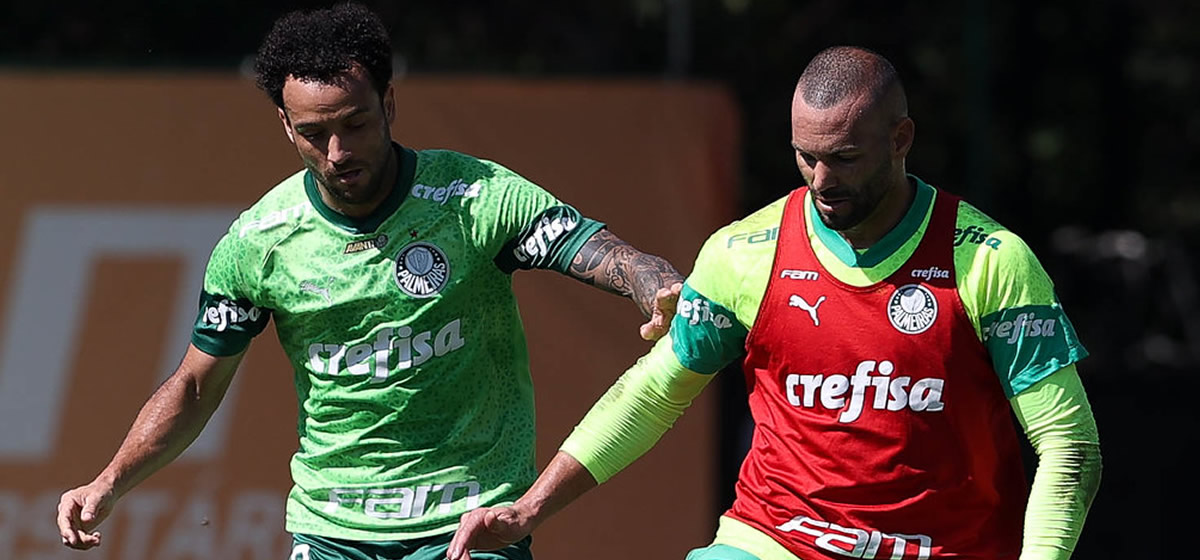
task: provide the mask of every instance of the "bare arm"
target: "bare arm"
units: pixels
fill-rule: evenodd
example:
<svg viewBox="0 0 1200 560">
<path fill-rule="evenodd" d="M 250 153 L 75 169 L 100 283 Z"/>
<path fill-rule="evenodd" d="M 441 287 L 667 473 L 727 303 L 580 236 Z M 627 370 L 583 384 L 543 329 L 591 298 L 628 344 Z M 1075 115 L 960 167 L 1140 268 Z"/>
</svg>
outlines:
<svg viewBox="0 0 1200 560">
<path fill-rule="evenodd" d="M 528 491 L 511 506 L 500 508 L 482 508 L 470 511 L 462 517 L 459 527 L 448 548 L 447 555 L 448 560 L 470 560 L 469 549 L 496 549 L 520 540 L 529 535 L 542 522 L 562 509 L 589 490 L 597 486 L 597 482 L 585 467 L 569 454 L 559 451 Z"/>
<path fill-rule="evenodd" d="M 228 357 L 212 357 L 190 345 L 177 371 L 162 384 L 144 405 L 115 455 L 99 475 L 90 483 L 64 493 L 60 501 L 57 521 L 64 544 L 74 548 L 85 549 L 100 545 L 100 533 L 94 530 L 110 511 L 117 500 L 139 483 L 172 461 L 195 440 L 225 395 L 244 353 Z"/>
<path fill-rule="evenodd" d="M 583 282 L 632 299 L 644 316 L 651 320 L 641 328 L 641 335 L 648 340 L 656 340 L 668 331 L 683 277 L 671 264 L 660 257 L 642 252 L 622 240 L 608 230 L 600 230 L 589 238 L 574 257 L 568 271 L 571 276 Z"/>
</svg>

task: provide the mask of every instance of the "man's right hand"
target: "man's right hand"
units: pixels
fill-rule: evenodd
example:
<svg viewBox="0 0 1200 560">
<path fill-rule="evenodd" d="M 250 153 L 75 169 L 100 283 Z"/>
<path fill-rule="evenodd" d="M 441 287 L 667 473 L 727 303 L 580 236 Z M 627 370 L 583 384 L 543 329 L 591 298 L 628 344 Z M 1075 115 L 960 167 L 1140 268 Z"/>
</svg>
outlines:
<svg viewBox="0 0 1200 560">
<path fill-rule="evenodd" d="M 471 560 L 469 550 L 496 550 L 521 540 L 530 535 L 534 527 L 532 520 L 514 507 L 477 508 L 462 516 L 459 527 L 452 539 L 447 551 L 447 560 Z"/>
<path fill-rule="evenodd" d="M 57 522 L 63 544 L 73 549 L 86 550 L 101 544 L 101 533 L 94 530 L 109 514 L 115 501 L 113 490 L 110 486 L 95 482 L 67 491 L 61 497 L 57 512 Z"/>
</svg>

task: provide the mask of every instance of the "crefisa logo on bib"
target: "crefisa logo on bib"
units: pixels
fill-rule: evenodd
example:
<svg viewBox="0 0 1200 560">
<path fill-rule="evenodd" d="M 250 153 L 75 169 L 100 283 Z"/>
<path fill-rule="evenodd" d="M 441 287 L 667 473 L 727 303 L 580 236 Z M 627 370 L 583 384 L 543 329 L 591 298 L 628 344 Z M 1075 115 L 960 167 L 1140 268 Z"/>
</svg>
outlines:
<svg viewBox="0 0 1200 560">
<path fill-rule="evenodd" d="M 434 296 L 443 289 L 449 278 L 449 263 L 443 251 L 433 244 L 425 242 L 413 242 L 401 249 L 395 258 L 395 280 L 401 291 L 413 297 L 426 298 Z"/>
<path fill-rule="evenodd" d="M 929 329 L 937 317 L 938 308 L 936 299 L 930 290 L 921 284 L 909 284 L 897 288 L 889 299 L 887 312 L 891 324 L 899 331 L 906 334 L 919 334 Z"/>
</svg>

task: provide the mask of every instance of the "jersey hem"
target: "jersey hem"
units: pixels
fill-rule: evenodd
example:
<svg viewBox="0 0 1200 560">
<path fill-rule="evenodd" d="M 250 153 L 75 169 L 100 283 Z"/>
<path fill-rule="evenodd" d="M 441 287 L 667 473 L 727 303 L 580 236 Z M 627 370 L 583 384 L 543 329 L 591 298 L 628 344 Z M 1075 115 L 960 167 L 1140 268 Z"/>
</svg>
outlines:
<svg viewBox="0 0 1200 560">
<path fill-rule="evenodd" d="M 380 530 L 349 529 L 342 527 L 336 527 L 332 530 L 328 527 L 310 525 L 288 521 L 285 525 L 285 529 L 288 533 L 310 535 L 329 538 L 359 541 L 397 541 L 412 540 L 453 533 L 458 527 L 457 523 L 423 531 L 407 532 Z"/>
</svg>

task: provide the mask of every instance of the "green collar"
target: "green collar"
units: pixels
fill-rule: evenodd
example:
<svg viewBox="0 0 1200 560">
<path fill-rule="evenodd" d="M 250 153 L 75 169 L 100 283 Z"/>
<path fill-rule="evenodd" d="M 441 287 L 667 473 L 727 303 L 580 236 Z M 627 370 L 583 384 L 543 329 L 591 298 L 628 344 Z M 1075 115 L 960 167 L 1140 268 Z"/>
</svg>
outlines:
<svg viewBox="0 0 1200 560">
<path fill-rule="evenodd" d="M 901 221 L 879 241 L 861 253 L 857 252 L 840 234 L 829 228 L 819 219 L 810 219 L 814 232 L 822 244 L 827 248 L 844 264 L 851 267 L 868 268 L 878 265 L 900 248 L 921 226 L 928 209 L 933 199 L 934 189 L 915 176 L 909 175 L 915 184 L 916 194 L 913 202 Z M 815 218 L 815 205 L 808 216 Z"/>
<path fill-rule="evenodd" d="M 305 191 L 310 202 L 320 215 L 333 224 L 352 233 L 372 233 L 397 210 L 410 190 L 414 176 L 417 156 L 414 151 L 393 142 L 393 149 L 397 152 L 399 167 L 395 184 L 385 200 L 368 216 L 361 218 L 354 218 L 340 213 L 327 206 L 322 199 L 314 176 L 311 171 L 306 171 L 304 178 Z"/>
</svg>

